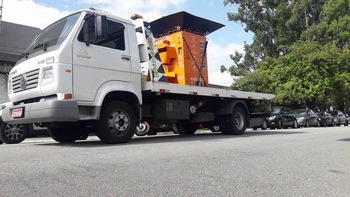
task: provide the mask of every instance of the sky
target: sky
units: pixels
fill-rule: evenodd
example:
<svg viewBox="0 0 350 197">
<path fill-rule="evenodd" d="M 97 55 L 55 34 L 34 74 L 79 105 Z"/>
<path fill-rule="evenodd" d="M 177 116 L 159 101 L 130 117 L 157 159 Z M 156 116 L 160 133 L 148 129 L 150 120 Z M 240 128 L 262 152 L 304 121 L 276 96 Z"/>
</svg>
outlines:
<svg viewBox="0 0 350 197">
<path fill-rule="evenodd" d="M 251 43 L 253 35 L 245 32 L 242 24 L 227 20 L 227 12 L 237 12 L 237 5 L 230 5 L 224 6 L 223 0 L 3 0 L 2 20 L 4 21 L 37 27 L 42 29 L 64 16 L 68 15 L 72 12 L 83 9 L 93 7 L 104 10 L 112 14 L 127 18 L 136 13 L 142 15 L 145 20 L 152 21 L 166 15 L 181 11 L 185 11 L 197 16 L 211 20 L 225 25 L 226 26 L 212 33 L 207 36 L 208 42 L 207 56 L 209 71 L 209 83 L 226 86 L 230 86 L 234 79 L 227 73 L 220 73 L 220 66 L 223 65 L 229 68 L 233 63 L 229 56 L 236 51 L 243 52 L 243 46 L 244 42 Z"/>
</svg>

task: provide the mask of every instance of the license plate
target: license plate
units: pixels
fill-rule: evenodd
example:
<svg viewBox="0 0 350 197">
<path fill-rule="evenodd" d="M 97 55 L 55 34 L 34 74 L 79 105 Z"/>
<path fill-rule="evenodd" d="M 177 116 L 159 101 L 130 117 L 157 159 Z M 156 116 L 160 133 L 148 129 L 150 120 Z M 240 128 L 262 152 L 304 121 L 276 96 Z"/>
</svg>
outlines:
<svg viewBox="0 0 350 197">
<path fill-rule="evenodd" d="M 23 116 L 23 108 L 22 107 L 20 108 L 16 108 L 12 109 L 12 117 L 15 118 L 19 118 Z"/>
</svg>

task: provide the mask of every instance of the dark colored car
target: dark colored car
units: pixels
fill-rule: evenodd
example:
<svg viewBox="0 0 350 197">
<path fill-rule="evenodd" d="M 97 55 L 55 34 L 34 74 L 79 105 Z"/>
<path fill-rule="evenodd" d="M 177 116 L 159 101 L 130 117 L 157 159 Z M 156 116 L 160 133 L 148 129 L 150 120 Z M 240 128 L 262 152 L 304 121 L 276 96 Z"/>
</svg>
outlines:
<svg viewBox="0 0 350 197">
<path fill-rule="evenodd" d="M 348 121 L 346 116 L 343 112 L 339 110 L 334 110 L 336 111 L 329 111 L 328 114 L 329 112 L 332 116 L 334 120 L 335 125 L 338 126 L 342 125 L 347 126 L 348 126 Z"/>
<path fill-rule="evenodd" d="M 327 112 L 321 111 L 323 112 L 317 112 L 316 114 L 318 115 L 319 119 L 320 125 L 324 127 L 327 126 L 334 126 L 335 124 L 334 125 L 334 120 L 332 116 L 332 115 Z"/>
<path fill-rule="evenodd" d="M 257 130 L 259 128 L 263 129 L 261 130 L 266 130 L 268 127 L 268 119 L 270 115 L 270 113 L 264 112 L 259 112 L 257 113 L 253 113 L 251 114 L 250 123 L 250 127 L 254 129 L 252 130 Z"/>
<path fill-rule="evenodd" d="M 268 123 L 268 127 L 272 129 L 279 128 L 277 129 L 284 128 L 289 128 L 287 127 L 297 128 L 299 127 L 294 111 L 288 107 L 282 106 L 278 107 L 274 107 L 270 117 L 269 116 Z"/>
<path fill-rule="evenodd" d="M 297 118 L 298 124 L 300 126 L 307 127 L 314 126 L 319 127 L 320 125 L 319 119 L 318 116 L 313 110 L 309 109 L 296 109 L 298 110 L 294 110 L 295 114 Z"/>
</svg>

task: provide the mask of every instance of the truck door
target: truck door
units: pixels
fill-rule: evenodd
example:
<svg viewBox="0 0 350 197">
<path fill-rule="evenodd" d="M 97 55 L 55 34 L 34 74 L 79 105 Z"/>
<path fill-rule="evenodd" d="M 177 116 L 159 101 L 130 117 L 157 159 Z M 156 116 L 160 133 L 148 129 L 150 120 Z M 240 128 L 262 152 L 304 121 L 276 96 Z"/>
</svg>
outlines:
<svg viewBox="0 0 350 197">
<path fill-rule="evenodd" d="M 98 90 L 105 82 L 115 82 L 117 83 L 130 82 L 131 78 L 131 70 L 130 51 L 127 42 L 128 35 L 125 29 L 126 25 L 116 20 L 108 19 L 108 34 L 106 38 L 92 39 L 87 43 L 84 42 L 84 36 L 95 36 L 94 16 L 90 16 L 90 21 L 88 16 L 85 22 L 81 27 L 81 29 L 73 43 L 73 89 L 74 99 L 82 101 L 93 101 Z M 83 28 L 88 28 L 89 35 L 84 35 Z"/>
</svg>

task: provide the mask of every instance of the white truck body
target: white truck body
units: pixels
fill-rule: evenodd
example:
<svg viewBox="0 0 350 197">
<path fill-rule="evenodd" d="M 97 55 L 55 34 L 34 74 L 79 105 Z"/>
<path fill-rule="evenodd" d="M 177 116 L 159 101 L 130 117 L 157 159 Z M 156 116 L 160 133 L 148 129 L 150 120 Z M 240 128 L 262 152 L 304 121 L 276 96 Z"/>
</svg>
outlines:
<svg viewBox="0 0 350 197">
<path fill-rule="evenodd" d="M 242 118 L 242 127 L 237 129 L 242 133 L 248 125 L 247 119 L 254 110 L 253 104 L 261 101 L 273 99 L 274 95 L 270 94 L 229 90 L 167 83 L 154 80 L 146 81 L 141 81 L 141 63 L 145 61 L 145 54 L 149 53 L 140 35 L 135 33 L 135 26 L 132 21 L 117 17 L 96 9 L 89 9 L 74 13 L 60 20 L 43 30 L 24 53 L 19 61 L 10 73 L 8 84 L 8 93 L 13 106 L 4 110 L 3 115 L 4 121 L 13 124 L 39 123 L 49 128 L 49 133 L 58 142 L 70 142 L 87 137 L 85 130 L 96 133 L 103 142 L 110 143 L 119 143 L 128 141 L 132 136 L 136 126 L 141 122 L 148 122 L 152 124 L 179 124 L 176 130 L 181 134 L 191 133 L 184 130 L 188 125 L 209 124 L 207 125 L 220 124 L 224 134 L 239 134 L 229 132 L 228 124 L 233 124 L 231 119 Z M 99 35 L 108 24 L 109 31 L 115 31 L 112 38 L 105 36 L 99 40 Z M 235 110 L 239 105 L 241 117 L 237 116 Z M 204 103 L 208 104 L 203 109 L 201 107 Z M 94 35 L 88 35 L 93 31 Z"/>
</svg>

